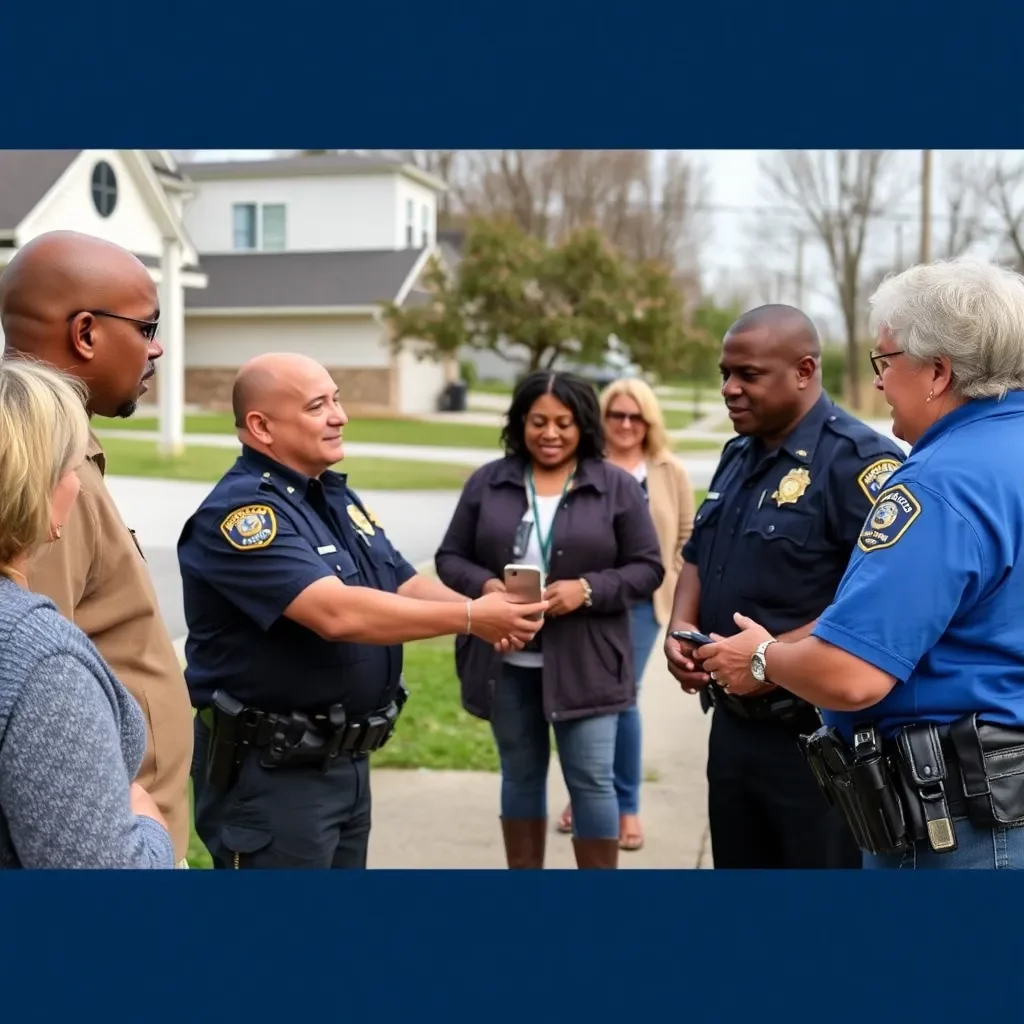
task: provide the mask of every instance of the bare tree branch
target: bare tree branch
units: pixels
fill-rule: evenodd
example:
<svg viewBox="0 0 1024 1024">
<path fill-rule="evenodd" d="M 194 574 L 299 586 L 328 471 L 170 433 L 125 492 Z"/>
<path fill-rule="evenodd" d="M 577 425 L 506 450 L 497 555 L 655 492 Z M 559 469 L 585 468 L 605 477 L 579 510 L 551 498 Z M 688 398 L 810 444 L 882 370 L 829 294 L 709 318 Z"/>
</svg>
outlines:
<svg viewBox="0 0 1024 1024">
<path fill-rule="evenodd" d="M 860 377 L 857 350 L 862 278 L 862 263 L 871 225 L 892 201 L 892 196 L 883 195 L 882 184 L 890 162 L 888 151 L 833 151 L 783 151 L 762 165 L 762 172 L 778 196 L 794 206 L 826 253 L 844 323 L 847 349 L 847 373 L 851 400 L 856 407 L 860 404 Z"/>
</svg>

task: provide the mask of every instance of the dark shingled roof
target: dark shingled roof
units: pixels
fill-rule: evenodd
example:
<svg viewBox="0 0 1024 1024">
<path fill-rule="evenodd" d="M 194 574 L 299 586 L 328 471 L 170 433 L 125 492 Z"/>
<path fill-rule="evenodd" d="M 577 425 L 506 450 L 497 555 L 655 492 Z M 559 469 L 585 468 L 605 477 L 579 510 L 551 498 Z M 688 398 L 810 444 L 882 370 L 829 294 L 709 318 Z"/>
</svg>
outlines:
<svg viewBox="0 0 1024 1024">
<path fill-rule="evenodd" d="M 14 231 L 21 222 L 34 208 L 82 150 L 0 150 L 0 231 Z"/>
<path fill-rule="evenodd" d="M 329 307 L 376 304 L 394 299 L 422 253 L 421 248 L 393 251 L 305 252 L 204 254 L 201 259 L 202 270 L 209 277 L 207 289 L 186 289 L 186 310 L 199 310 L 216 308 L 260 308 Z"/>
<path fill-rule="evenodd" d="M 350 153 L 332 153 L 257 160 L 209 161 L 193 161 L 179 165 L 179 170 L 194 180 L 226 178 L 276 176 L 283 175 L 293 176 L 305 172 L 311 174 L 348 173 L 392 168 L 397 171 L 405 166 L 401 160 Z"/>
</svg>

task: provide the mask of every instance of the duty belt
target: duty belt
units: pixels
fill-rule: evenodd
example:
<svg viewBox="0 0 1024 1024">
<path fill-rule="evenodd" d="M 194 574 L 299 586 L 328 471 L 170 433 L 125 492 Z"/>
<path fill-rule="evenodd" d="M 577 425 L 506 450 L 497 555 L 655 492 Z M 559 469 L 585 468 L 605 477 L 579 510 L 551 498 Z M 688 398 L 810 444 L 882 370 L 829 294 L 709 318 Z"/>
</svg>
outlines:
<svg viewBox="0 0 1024 1024">
<path fill-rule="evenodd" d="M 773 721 L 786 722 L 804 719 L 809 722 L 816 718 L 820 723 L 820 718 L 814 706 L 799 698 L 788 694 L 774 693 L 761 697 L 741 698 L 728 694 L 712 682 L 701 691 L 702 701 L 705 710 L 714 707 L 746 721 Z"/>
<path fill-rule="evenodd" d="M 333 705 L 322 713 L 297 711 L 286 714 L 271 712 L 248 706 L 220 689 L 213 694 L 210 706 L 200 710 L 199 716 L 210 732 L 207 771 L 208 780 L 225 786 L 230 784 L 247 751 L 261 751 L 260 764 L 267 768 L 306 765 L 319 766 L 325 773 L 340 755 L 364 755 L 380 749 L 390 740 L 400 713 L 408 698 L 408 693 L 403 684 L 395 700 L 386 706 L 359 718 L 349 719 L 342 704 Z"/>
<path fill-rule="evenodd" d="M 869 853 L 899 853 L 926 839 L 935 852 L 948 852 L 958 848 L 954 818 L 965 818 L 979 828 L 1024 827 L 1024 731 L 981 723 L 973 713 L 946 725 L 915 723 L 900 728 L 893 739 L 881 740 L 872 722 L 854 726 L 852 746 L 833 728 L 821 727 L 813 735 L 800 737 L 801 746 L 826 800 L 843 814 L 861 849 Z"/>
</svg>

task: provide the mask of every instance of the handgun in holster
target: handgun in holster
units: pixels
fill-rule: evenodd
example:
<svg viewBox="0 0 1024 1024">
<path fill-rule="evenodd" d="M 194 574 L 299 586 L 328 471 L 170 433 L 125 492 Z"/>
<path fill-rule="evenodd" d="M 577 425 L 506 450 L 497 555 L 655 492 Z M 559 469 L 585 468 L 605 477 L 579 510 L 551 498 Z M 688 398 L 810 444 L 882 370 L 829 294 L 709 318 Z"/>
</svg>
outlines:
<svg viewBox="0 0 1024 1024">
<path fill-rule="evenodd" d="M 222 790 L 228 790 L 234 783 L 242 754 L 242 741 L 241 732 L 244 721 L 245 704 L 224 691 L 216 690 L 211 697 L 212 716 L 210 725 L 206 769 L 206 778 L 209 785 Z"/>
<path fill-rule="evenodd" d="M 810 736 L 801 738 L 801 745 L 812 771 L 828 802 L 842 814 L 861 849 L 873 854 L 901 852 L 909 846 L 903 811 L 896 786 L 883 753 L 877 730 L 871 724 L 855 726 L 853 747 L 833 728 L 823 726 Z"/>
</svg>

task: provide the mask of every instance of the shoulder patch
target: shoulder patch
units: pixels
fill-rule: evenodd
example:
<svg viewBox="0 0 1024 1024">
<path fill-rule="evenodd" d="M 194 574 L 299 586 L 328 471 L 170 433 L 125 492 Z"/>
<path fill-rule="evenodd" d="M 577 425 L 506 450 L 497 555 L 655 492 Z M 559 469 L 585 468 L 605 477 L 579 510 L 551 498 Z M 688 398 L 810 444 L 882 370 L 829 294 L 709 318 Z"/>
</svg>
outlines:
<svg viewBox="0 0 1024 1024">
<path fill-rule="evenodd" d="M 890 477 L 902 465 L 899 461 L 890 457 L 885 457 L 877 460 L 863 470 L 857 477 L 858 484 L 869 501 L 874 502 L 878 497 Z"/>
<path fill-rule="evenodd" d="M 905 485 L 898 484 L 881 495 L 868 517 L 858 540 L 858 546 L 862 551 L 869 552 L 894 546 L 902 537 L 920 514 L 921 504 Z"/>
<path fill-rule="evenodd" d="M 220 529 L 227 542 L 238 550 L 247 551 L 260 549 L 269 546 L 277 535 L 277 524 L 274 510 L 265 505 L 246 505 L 231 512 L 220 524 Z"/>
</svg>

